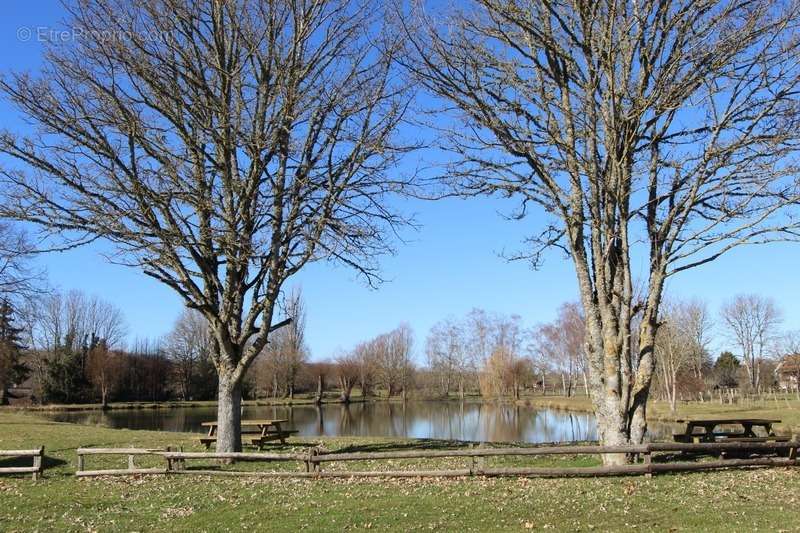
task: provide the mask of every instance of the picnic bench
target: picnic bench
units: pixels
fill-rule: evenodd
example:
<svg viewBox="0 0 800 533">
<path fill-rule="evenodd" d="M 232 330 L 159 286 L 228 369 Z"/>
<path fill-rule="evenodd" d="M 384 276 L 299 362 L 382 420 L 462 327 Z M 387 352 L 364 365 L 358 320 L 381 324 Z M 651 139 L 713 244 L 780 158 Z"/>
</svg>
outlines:
<svg viewBox="0 0 800 533">
<path fill-rule="evenodd" d="M 261 419 L 257 420 L 241 420 L 242 435 L 248 435 L 248 440 L 255 446 L 261 449 L 266 442 L 278 440 L 283 444 L 287 443 L 285 439 L 298 432 L 298 430 L 283 429 L 280 425 L 289 421 L 286 419 Z M 206 449 L 210 449 L 211 444 L 216 443 L 217 439 L 216 433 L 218 426 L 218 421 L 204 422 L 201 425 L 208 428 L 208 434 L 198 440 L 205 445 Z"/>
<path fill-rule="evenodd" d="M 790 440 L 790 437 L 776 436 L 773 430 L 773 425 L 782 421 L 774 419 L 686 419 L 677 422 L 687 424 L 684 433 L 677 433 L 672 436 L 676 442 L 698 443 L 728 441 L 757 442 L 784 442 Z M 736 431 L 725 430 L 720 427 L 737 427 Z M 755 428 L 759 428 L 762 430 L 757 432 Z"/>
</svg>

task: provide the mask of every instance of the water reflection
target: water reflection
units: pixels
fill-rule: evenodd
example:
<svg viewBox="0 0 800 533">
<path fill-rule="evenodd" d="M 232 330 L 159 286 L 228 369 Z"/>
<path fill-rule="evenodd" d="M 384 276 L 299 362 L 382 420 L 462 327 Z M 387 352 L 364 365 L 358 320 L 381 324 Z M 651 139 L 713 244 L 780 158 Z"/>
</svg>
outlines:
<svg viewBox="0 0 800 533">
<path fill-rule="evenodd" d="M 404 404 L 383 402 L 369 403 L 286 406 L 267 406 L 245 407 L 243 418 L 277 418 L 290 420 L 287 426 L 299 430 L 300 436 L 371 436 L 425 438 L 502 442 L 527 442 L 531 443 L 588 440 L 597 439 L 594 417 L 590 414 L 543 409 L 526 406 L 471 402 L 455 402 L 416 401 Z M 45 415 L 52 420 L 121 428 L 192 432 L 202 432 L 201 422 L 216 419 L 214 407 L 194 407 L 154 410 L 135 410 L 67 412 Z"/>
</svg>

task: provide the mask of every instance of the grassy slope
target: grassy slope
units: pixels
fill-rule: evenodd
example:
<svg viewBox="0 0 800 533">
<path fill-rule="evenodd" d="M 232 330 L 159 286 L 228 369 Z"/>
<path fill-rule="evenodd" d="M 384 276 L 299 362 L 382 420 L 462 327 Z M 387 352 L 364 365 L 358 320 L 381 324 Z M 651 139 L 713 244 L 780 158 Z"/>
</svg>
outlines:
<svg viewBox="0 0 800 533">
<path fill-rule="evenodd" d="M 800 529 L 800 470 L 776 469 L 661 476 L 653 478 L 569 479 L 365 480 L 266 480 L 184 477 L 81 479 L 73 478 L 76 446 L 149 446 L 181 445 L 196 449 L 191 434 L 117 430 L 48 422 L 30 414 L 0 412 L 0 450 L 45 444 L 49 466 L 45 480 L 34 483 L 28 478 L 0 477 L 0 531 L 58 530 L 221 531 L 247 528 L 270 531 L 366 529 L 391 530 L 445 530 L 472 531 L 543 529 L 572 530 L 618 530 L 624 527 L 661 530 Z M 324 445 L 330 449 L 379 449 L 393 446 L 434 445 L 382 439 L 324 439 Z M 89 458 L 89 466 L 98 465 L 99 458 Z M 119 457 L 116 464 L 123 466 L 125 457 Z M 303 441 L 294 445 L 302 450 Z"/>
</svg>

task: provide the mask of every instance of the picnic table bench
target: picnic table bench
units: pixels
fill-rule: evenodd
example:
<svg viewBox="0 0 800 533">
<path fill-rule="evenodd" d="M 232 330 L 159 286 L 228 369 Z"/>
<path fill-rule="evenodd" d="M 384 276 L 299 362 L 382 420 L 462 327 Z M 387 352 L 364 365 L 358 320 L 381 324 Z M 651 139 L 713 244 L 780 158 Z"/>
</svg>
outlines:
<svg viewBox="0 0 800 533">
<path fill-rule="evenodd" d="M 673 434 L 673 438 L 676 442 L 697 443 L 732 442 L 750 443 L 773 442 L 789 442 L 792 437 L 774 435 L 773 425 L 782 422 L 777 419 L 762 419 L 741 418 L 737 419 L 694 419 L 678 420 L 679 423 L 686 423 L 685 432 Z M 727 426 L 737 428 L 734 430 L 723 429 Z M 744 448 L 741 453 L 749 453 Z"/>
<path fill-rule="evenodd" d="M 281 424 L 289 421 L 286 419 L 260 419 L 256 420 L 241 420 L 242 435 L 252 435 L 249 439 L 251 443 L 261 449 L 265 443 L 270 441 L 279 440 L 282 444 L 286 444 L 286 438 L 298 432 L 298 430 L 282 429 Z M 216 434 L 218 426 L 218 421 L 204 422 L 201 425 L 208 428 L 208 432 L 207 436 L 201 437 L 200 442 L 205 445 L 206 449 L 210 449 L 211 444 L 216 442 L 217 438 Z"/>
<path fill-rule="evenodd" d="M 776 436 L 772 426 L 782 421 L 775 419 L 694 419 L 678 420 L 679 423 L 686 423 L 686 430 L 682 433 L 677 433 L 673 435 L 674 440 L 678 442 L 700 443 L 705 442 L 734 441 L 748 439 L 744 442 L 754 442 L 761 441 L 765 442 L 788 441 L 789 437 Z M 741 429 L 737 431 L 716 430 L 721 426 L 737 426 Z M 759 427 L 763 430 L 760 435 L 754 430 Z"/>
</svg>

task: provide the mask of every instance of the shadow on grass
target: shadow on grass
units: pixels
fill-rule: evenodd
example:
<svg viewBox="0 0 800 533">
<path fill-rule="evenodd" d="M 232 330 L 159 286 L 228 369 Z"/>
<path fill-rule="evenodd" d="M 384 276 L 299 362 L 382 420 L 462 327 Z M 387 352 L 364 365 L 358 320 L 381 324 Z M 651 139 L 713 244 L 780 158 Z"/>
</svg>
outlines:
<svg viewBox="0 0 800 533">
<path fill-rule="evenodd" d="M 17 467 L 30 467 L 33 463 L 33 457 L 11 457 L 9 458 L 0 458 L 0 468 Z M 51 456 L 45 455 L 42 462 L 44 470 L 45 469 L 53 468 L 67 464 L 65 460 Z"/>
<path fill-rule="evenodd" d="M 407 450 L 442 450 L 459 448 L 463 448 L 471 444 L 479 444 L 475 442 L 454 440 L 426 439 L 417 439 L 412 441 L 398 443 L 393 442 L 354 444 L 335 449 L 336 453 L 365 452 L 396 451 Z"/>
<path fill-rule="evenodd" d="M 480 445 L 491 448 L 530 448 L 556 446 L 587 445 L 596 445 L 598 442 L 575 442 L 535 443 L 513 442 L 488 442 L 457 440 L 429 439 L 422 438 L 400 443 L 394 442 L 355 444 L 336 449 L 336 453 L 357 452 L 417 450 L 445 450 L 465 448 L 471 445 L 476 446 Z"/>
</svg>

